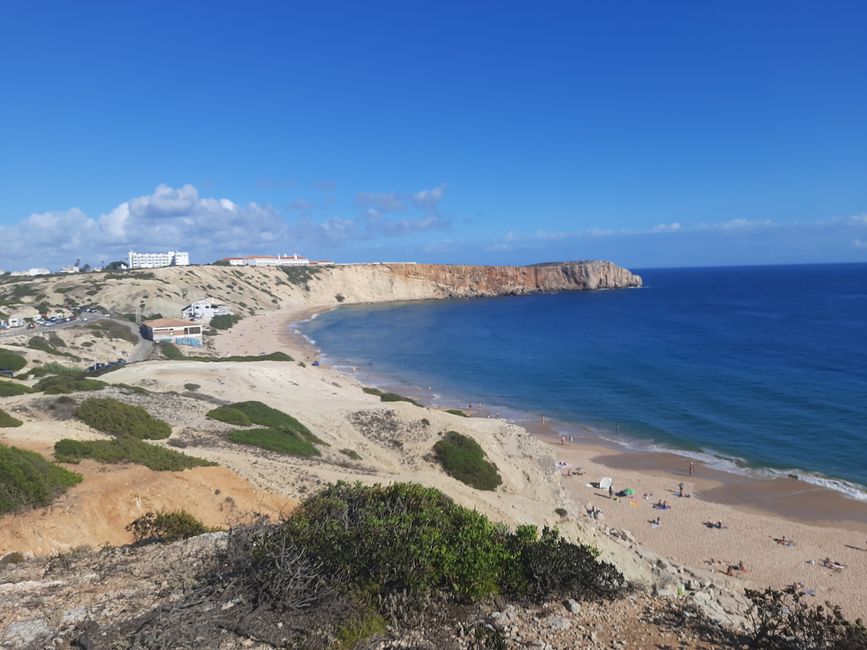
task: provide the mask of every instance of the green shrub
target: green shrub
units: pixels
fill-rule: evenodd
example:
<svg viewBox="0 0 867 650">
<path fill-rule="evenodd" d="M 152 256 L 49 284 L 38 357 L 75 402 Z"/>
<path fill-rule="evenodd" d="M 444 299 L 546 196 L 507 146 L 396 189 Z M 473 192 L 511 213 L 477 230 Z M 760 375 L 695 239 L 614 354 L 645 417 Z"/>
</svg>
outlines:
<svg viewBox="0 0 867 650">
<path fill-rule="evenodd" d="M 0 380 L 0 397 L 4 397 L 15 396 L 25 394 L 30 392 L 29 388 L 23 384 L 19 384 L 8 381 Z"/>
<path fill-rule="evenodd" d="M 26 359 L 22 356 L 9 350 L 0 348 L 0 368 L 16 371 L 20 370 L 26 366 Z"/>
<path fill-rule="evenodd" d="M 781 590 L 772 588 L 761 590 L 745 589 L 745 594 L 752 605 L 747 616 L 750 625 L 746 633 L 745 646 L 770 650 L 811 650 L 815 649 L 842 650 L 855 650 L 867 648 L 867 631 L 860 618 L 853 622 L 846 620 L 839 605 L 826 602 L 824 606 L 812 606 L 805 601 L 805 597 L 796 586 L 790 586 Z"/>
<path fill-rule="evenodd" d="M 24 423 L 10 415 L 6 412 L 0 409 L 0 428 L 12 428 L 21 426 Z"/>
<path fill-rule="evenodd" d="M 339 452 L 344 455 L 350 458 L 350 459 L 358 461 L 363 458 L 355 451 L 351 449 L 346 448 L 344 449 L 340 449 Z"/>
<path fill-rule="evenodd" d="M 194 383 L 185 383 L 184 386 L 186 390 L 194 392 L 201 388 L 202 387 L 198 384 Z"/>
<path fill-rule="evenodd" d="M 312 443 L 294 432 L 280 429 L 261 428 L 232 431 L 227 435 L 228 439 L 235 443 L 259 447 L 268 450 L 295 456 L 307 457 L 321 454 Z"/>
<path fill-rule="evenodd" d="M 90 426 L 100 431 L 117 436 L 131 436 L 136 438 L 153 439 L 159 439 L 168 438 L 171 434 L 171 428 L 167 423 L 152 416 L 144 409 L 138 406 L 128 404 L 109 398 L 91 398 L 83 402 L 75 411 L 76 416 Z"/>
<path fill-rule="evenodd" d="M 172 360 L 181 360 L 186 358 L 182 351 L 174 344 L 169 342 L 163 342 L 158 344 L 159 350 L 163 357 Z"/>
<path fill-rule="evenodd" d="M 49 362 L 43 364 L 37 368 L 33 368 L 27 373 L 31 378 L 42 377 L 49 375 L 69 375 L 81 377 L 86 373 L 82 368 L 68 366 L 55 362 Z"/>
<path fill-rule="evenodd" d="M 624 578 L 612 565 L 597 562 L 593 549 L 564 541 L 555 531 L 544 529 L 540 537 L 534 527 L 519 527 L 514 533 L 475 511 L 459 506 L 439 491 L 414 484 L 396 484 L 385 486 L 337 483 L 303 503 L 286 521 L 262 538 L 255 556 L 266 597 L 270 578 L 277 578 L 282 565 L 272 561 L 281 555 L 283 549 L 292 548 L 321 564 L 325 574 L 339 576 L 364 592 L 381 598 L 403 593 L 415 598 L 436 592 L 463 601 L 474 601 L 497 593 L 540 600 L 554 596 L 583 597 L 610 597 L 624 588 Z"/>
<path fill-rule="evenodd" d="M 187 357 L 187 360 L 193 361 L 210 362 L 245 362 L 268 361 L 294 361 L 291 356 L 283 352 L 275 352 L 273 353 L 258 355 L 235 355 L 224 357 Z"/>
<path fill-rule="evenodd" d="M 222 406 L 209 411 L 206 415 L 210 418 L 229 424 L 237 426 L 251 426 L 254 424 L 247 415 L 242 411 L 236 408 L 229 406 Z"/>
<path fill-rule="evenodd" d="M 76 463 L 83 459 L 92 459 L 98 462 L 107 464 L 120 463 L 134 463 L 143 465 L 154 471 L 176 471 L 199 466 L 210 466 L 216 464 L 211 462 L 162 447 L 146 443 L 139 439 L 127 436 L 109 440 L 83 441 L 63 439 L 55 443 L 55 457 L 59 462 Z"/>
<path fill-rule="evenodd" d="M 55 348 L 67 347 L 65 342 L 55 331 L 51 331 L 48 336 L 48 343 Z"/>
<path fill-rule="evenodd" d="M 445 411 L 450 414 L 462 417 L 469 417 L 465 412 L 459 409 L 449 409 Z"/>
<path fill-rule="evenodd" d="M 450 430 L 445 436 L 434 445 L 434 454 L 447 474 L 460 481 L 477 489 L 484 490 L 494 490 L 503 482 L 496 466 L 486 459 L 484 452 L 479 444 L 471 438 Z"/>
<path fill-rule="evenodd" d="M 29 348 L 41 351 L 55 356 L 74 357 L 71 354 L 57 350 L 50 344 L 48 340 L 38 336 L 35 336 L 30 338 L 27 344 Z"/>
<path fill-rule="evenodd" d="M 416 401 L 410 398 L 391 392 L 384 392 L 378 389 L 370 387 L 362 387 L 363 392 L 374 395 L 379 396 L 382 402 L 393 402 L 402 401 L 410 403 L 417 406 L 423 406 Z"/>
<path fill-rule="evenodd" d="M 289 283 L 295 285 L 302 286 L 306 292 L 310 290 L 309 283 L 322 269 L 308 266 L 283 266 L 279 267 L 286 275 Z"/>
<path fill-rule="evenodd" d="M 308 428 L 293 417 L 258 401 L 249 401 L 231 404 L 227 407 L 221 407 L 210 412 L 208 416 L 216 411 L 220 414 L 226 414 L 225 408 L 242 413 L 249 420 L 249 424 L 257 425 L 267 428 L 286 431 L 295 434 L 300 438 L 313 443 L 324 444 L 321 440 L 312 433 Z M 229 422 L 235 425 L 236 422 Z"/>
<path fill-rule="evenodd" d="M 173 511 L 160 511 L 154 512 L 148 512 L 133 521 L 124 528 L 133 534 L 135 542 L 172 542 L 211 532 L 203 523 L 191 514 L 183 510 Z"/>
<path fill-rule="evenodd" d="M 81 481 L 81 476 L 55 465 L 38 454 L 13 447 L 0 445 L 0 515 L 28 508 L 48 505 L 58 495 L 71 486 Z"/>
<path fill-rule="evenodd" d="M 105 336 L 112 339 L 122 339 L 134 344 L 139 343 L 139 336 L 128 327 L 123 324 L 113 320 L 107 319 L 101 319 L 87 324 L 86 328 L 93 331 L 101 336 Z"/>
<path fill-rule="evenodd" d="M 233 315 L 221 315 L 213 317 L 210 322 L 210 327 L 219 330 L 228 330 L 241 320 L 240 316 L 232 314 Z"/>
<path fill-rule="evenodd" d="M 65 374 L 63 375 L 49 376 L 42 379 L 34 386 L 33 390 L 43 392 L 46 394 L 68 394 L 76 392 L 95 391 L 101 390 L 109 385 L 104 382 L 97 380 Z"/>
</svg>

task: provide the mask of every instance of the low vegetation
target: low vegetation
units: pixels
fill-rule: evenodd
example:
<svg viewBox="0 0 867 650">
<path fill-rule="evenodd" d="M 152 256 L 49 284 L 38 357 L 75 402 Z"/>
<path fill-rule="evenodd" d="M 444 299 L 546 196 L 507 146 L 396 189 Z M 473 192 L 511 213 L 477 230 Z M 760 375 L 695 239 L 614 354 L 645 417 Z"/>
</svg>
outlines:
<svg viewBox="0 0 867 650">
<path fill-rule="evenodd" d="M 453 431 L 448 431 L 445 436 L 434 445 L 434 454 L 446 473 L 456 479 L 474 488 L 481 490 L 494 490 L 503 482 L 496 466 L 488 461 L 482 448 L 474 439 Z"/>
<path fill-rule="evenodd" d="M 92 459 L 101 463 L 134 463 L 143 465 L 154 471 L 177 471 L 199 466 L 208 466 L 216 464 L 169 449 L 146 443 L 139 439 L 127 435 L 111 440 L 82 441 L 67 439 L 62 439 L 55 444 L 55 457 L 58 462 L 77 463 L 84 459 Z"/>
<path fill-rule="evenodd" d="M 75 392 L 96 391 L 101 390 L 109 385 L 104 382 L 97 380 L 69 374 L 56 375 L 44 377 L 34 386 L 34 390 L 43 392 L 46 394 L 70 394 Z"/>
<path fill-rule="evenodd" d="M 21 355 L 9 350 L 0 348 L 0 368 L 16 371 L 20 370 L 26 366 L 27 362 L 25 358 Z"/>
<path fill-rule="evenodd" d="M 227 434 L 227 438 L 234 443 L 248 445 L 289 455 L 304 457 L 319 455 L 319 451 L 312 443 L 293 432 L 278 429 L 264 428 L 236 430 Z"/>
<path fill-rule="evenodd" d="M 49 341 L 44 338 L 37 336 L 35 336 L 30 338 L 27 344 L 29 348 L 47 353 L 56 356 L 70 357 L 75 358 L 74 355 L 58 350 L 49 343 Z"/>
<path fill-rule="evenodd" d="M 338 450 L 340 453 L 348 457 L 353 460 L 359 461 L 363 458 L 357 452 L 351 449 L 346 448 Z"/>
<path fill-rule="evenodd" d="M 104 337 L 111 339 L 122 339 L 134 344 L 138 343 L 139 339 L 138 335 L 125 325 L 116 321 L 108 319 L 102 319 L 87 324 L 86 328 L 92 331 L 95 336 Z"/>
<path fill-rule="evenodd" d="M 148 543 L 157 542 L 162 543 L 176 541 L 211 532 L 203 523 L 191 514 L 183 510 L 173 511 L 160 511 L 154 512 L 148 512 L 133 521 L 125 527 L 127 531 L 131 532 L 136 543 Z"/>
<path fill-rule="evenodd" d="M 199 575 L 186 600 L 172 607 L 163 607 L 131 624 L 119 647 L 218 647 L 222 620 L 237 632 L 261 644 L 282 647 L 338 648 L 373 647 L 370 642 L 389 625 L 446 617 L 452 623 L 470 610 L 467 605 L 492 596 L 517 601 L 568 598 L 583 600 L 614 598 L 625 590 L 625 579 L 612 565 L 598 561 L 593 548 L 567 542 L 554 531 L 527 526 L 512 530 L 454 502 L 439 491 L 417 485 L 364 486 L 338 483 L 305 501 L 290 517 L 275 525 L 262 520 L 231 530 L 224 548 Z M 500 644 L 474 647 L 505 647 L 505 640 L 493 633 Z"/>
<path fill-rule="evenodd" d="M 85 372 L 82 368 L 64 365 L 56 362 L 47 362 L 31 369 L 26 375 L 31 378 L 44 377 L 50 375 L 61 375 L 84 376 Z"/>
<path fill-rule="evenodd" d="M 320 454 L 314 444 L 325 444 L 304 425 L 292 416 L 257 401 L 249 401 L 219 407 L 208 412 L 207 417 L 236 426 L 258 426 L 263 428 L 244 429 L 231 432 L 226 436 L 230 441 L 240 444 L 252 445 L 275 452 L 305 457 Z"/>
<path fill-rule="evenodd" d="M 252 426 L 254 422 L 241 410 L 232 406 L 222 406 L 212 410 L 207 413 L 207 417 L 232 425 L 239 426 Z"/>
<path fill-rule="evenodd" d="M 770 588 L 762 590 L 745 589 L 745 594 L 751 603 L 748 619 L 751 623 L 745 639 L 747 647 L 771 650 L 804 650 L 809 649 L 854 650 L 867 648 L 867 630 L 860 619 L 852 622 L 845 618 L 839 605 L 810 605 L 796 586 L 791 586 L 781 590 Z"/>
<path fill-rule="evenodd" d="M 171 427 L 164 421 L 153 417 L 144 409 L 138 406 L 127 404 L 111 398 L 91 398 L 83 402 L 75 411 L 76 416 L 90 426 L 98 430 L 112 435 L 145 439 L 161 439 L 168 438 L 171 434 Z"/>
<path fill-rule="evenodd" d="M 174 344 L 170 342 L 162 342 L 158 344 L 160 353 L 164 358 L 172 360 L 181 360 L 186 358 L 182 351 Z"/>
<path fill-rule="evenodd" d="M 450 414 L 462 417 L 470 417 L 463 410 L 457 409 L 449 409 L 445 411 Z"/>
<path fill-rule="evenodd" d="M 410 398 L 391 392 L 385 392 L 375 388 L 369 387 L 362 387 L 363 392 L 373 395 L 379 396 L 382 402 L 393 402 L 402 401 L 410 403 L 417 406 L 423 406 L 416 401 Z"/>
<path fill-rule="evenodd" d="M 287 277 L 287 281 L 293 285 L 300 286 L 306 291 L 310 291 L 309 283 L 317 274 L 321 272 L 321 269 L 308 266 L 282 266 L 281 269 Z"/>
<path fill-rule="evenodd" d="M 12 428 L 19 427 L 24 423 L 6 412 L 4 410 L 0 409 L 0 428 Z"/>
<path fill-rule="evenodd" d="M 213 317 L 210 322 L 210 327 L 219 330 L 228 330 L 241 320 L 241 316 L 232 314 L 230 315 L 221 315 Z"/>
<path fill-rule="evenodd" d="M 30 389 L 25 385 L 16 383 L 9 381 L 0 380 L 0 397 L 7 397 L 25 394 L 30 392 Z"/>
<path fill-rule="evenodd" d="M 81 476 L 55 465 L 38 454 L 13 447 L 0 445 L 0 515 L 24 509 L 48 505 L 60 494 L 69 487 L 81 481 Z"/>
</svg>

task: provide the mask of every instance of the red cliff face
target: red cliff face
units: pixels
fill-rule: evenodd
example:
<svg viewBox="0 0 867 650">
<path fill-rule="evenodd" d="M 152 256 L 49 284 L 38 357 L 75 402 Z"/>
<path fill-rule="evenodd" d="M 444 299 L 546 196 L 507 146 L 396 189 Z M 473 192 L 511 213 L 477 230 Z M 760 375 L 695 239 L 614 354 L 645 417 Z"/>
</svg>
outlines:
<svg viewBox="0 0 867 650">
<path fill-rule="evenodd" d="M 585 261 L 516 267 L 508 266 L 480 266 L 395 264 L 387 266 L 395 276 L 403 279 L 429 282 L 433 284 L 440 297 L 463 297 L 513 295 L 581 290 L 625 288 L 642 286 L 642 278 L 608 261 Z"/>
</svg>

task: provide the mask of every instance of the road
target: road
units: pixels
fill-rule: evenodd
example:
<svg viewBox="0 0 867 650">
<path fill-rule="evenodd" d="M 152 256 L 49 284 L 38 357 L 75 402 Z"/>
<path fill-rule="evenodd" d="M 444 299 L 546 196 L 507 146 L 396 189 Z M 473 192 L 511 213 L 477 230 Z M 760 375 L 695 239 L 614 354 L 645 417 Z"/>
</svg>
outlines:
<svg viewBox="0 0 867 650">
<path fill-rule="evenodd" d="M 50 326 L 38 326 L 32 330 L 22 326 L 0 332 L 0 340 L 17 336 L 28 336 L 61 329 L 67 329 L 100 320 L 107 319 L 126 327 L 139 339 L 137 343 L 127 359 L 127 363 L 148 360 L 151 356 L 154 345 L 152 341 L 145 339 L 140 335 L 139 328 L 136 324 L 125 320 L 111 319 L 107 314 L 97 313 L 83 315 L 75 320 Z"/>
</svg>

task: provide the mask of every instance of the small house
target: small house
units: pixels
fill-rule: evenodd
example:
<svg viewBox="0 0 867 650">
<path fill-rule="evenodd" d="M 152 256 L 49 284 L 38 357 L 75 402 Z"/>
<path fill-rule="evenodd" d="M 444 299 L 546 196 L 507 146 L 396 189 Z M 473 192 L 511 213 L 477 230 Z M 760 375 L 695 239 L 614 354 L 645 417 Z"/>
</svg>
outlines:
<svg viewBox="0 0 867 650">
<path fill-rule="evenodd" d="M 205 321 L 209 322 L 214 316 L 225 315 L 231 315 L 233 310 L 227 305 L 223 304 L 212 298 L 205 298 L 184 307 L 181 311 L 181 317 L 185 319 L 196 321 Z"/>
<path fill-rule="evenodd" d="M 155 320 L 143 321 L 142 326 L 142 333 L 144 337 L 157 343 L 165 342 L 196 347 L 202 347 L 202 325 L 185 320 L 165 318 Z"/>
</svg>

